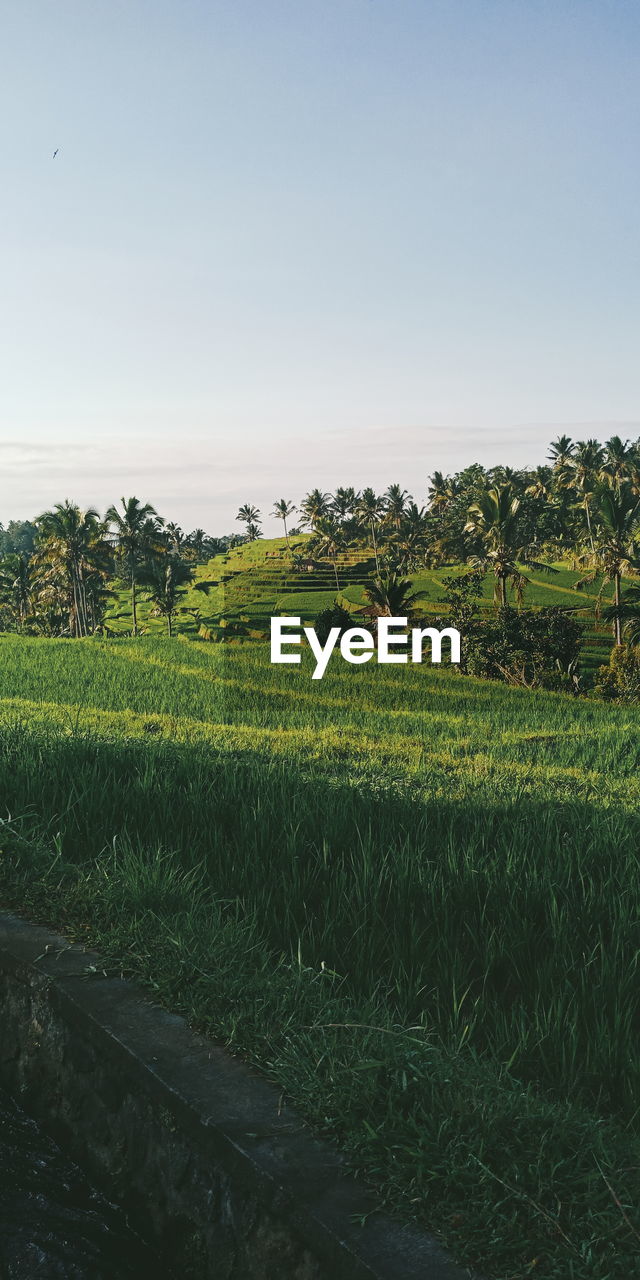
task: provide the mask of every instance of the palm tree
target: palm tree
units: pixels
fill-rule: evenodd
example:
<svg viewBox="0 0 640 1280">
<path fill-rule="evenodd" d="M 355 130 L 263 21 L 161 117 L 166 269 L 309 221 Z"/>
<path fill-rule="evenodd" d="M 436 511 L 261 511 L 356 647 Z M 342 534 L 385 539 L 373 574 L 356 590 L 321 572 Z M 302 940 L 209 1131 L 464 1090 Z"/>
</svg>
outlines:
<svg viewBox="0 0 640 1280">
<path fill-rule="evenodd" d="M 597 485 L 599 476 L 605 459 L 604 451 L 598 440 L 592 439 L 577 442 L 570 464 L 572 485 L 578 493 L 582 495 L 582 505 L 585 512 L 587 527 L 592 553 L 596 553 L 591 529 L 590 503 L 591 497 Z"/>
<path fill-rule="evenodd" d="M 552 472 L 550 468 L 546 466 L 538 466 L 535 471 L 531 480 L 525 491 L 526 495 L 539 499 L 548 500 L 550 496 Z"/>
<path fill-rule="evenodd" d="M 109 548 L 105 538 L 105 527 L 92 507 L 83 512 L 76 504 L 66 500 L 40 516 L 37 522 L 40 532 L 34 567 L 41 570 L 41 582 L 51 593 L 63 596 L 68 616 L 69 634 L 75 638 L 89 634 L 90 619 L 87 594 L 87 581 L 90 574 L 98 573 L 106 577 L 110 561 Z"/>
<path fill-rule="evenodd" d="M 353 487 L 341 487 L 336 489 L 331 505 L 332 510 L 339 519 L 343 522 L 354 513 L 358 499 L 358 495 Z"/>
<path fill-rule="evenodd" d="M 428 504 L 431 509 L 438 512 L 443 511 L 456 494 L 456 485 L 450 476 L 444 476 L 440 471 L 436 471 L 429 478 L 429 487 L 427 497 Z"/>
<path fill-rule="evenodd" d="M 565 470 L 571 463 L 576 447 L 569 436 L 565 435 L 561 435 L 558 439 L 550 444 L 549 449 L 548 460 L 552 465 L 554 471 L 561 470 Z"/>
<path fill-rule="evenodd" d="M 380 570 L 376 534 L 376 526 L 381 520 L 385 510 L 385 504 L 383 499 L 377 495 L 371 487 L 366 487 L 357 500 L 356 511 L 357 516 L 362 523 L 368 525 L 371 531 L 376 571 L 379 575 Z"/>
<path fill-rule="evenodd" d="M 125 563 L 130 585 L 133 636 L 138 634 L 136 588 L 137 576 L 144 559 L 157 550 L 159 527 L 156 509 L 149 503 L 142 504 L 136 496 L 125 500 L 123 496 L 120 500 L 122 511 L 112 505 L 107 511 L 105 517 L 106 522 L 113 527 L 112 537 L 119 554 Z"/>
<path fill-rule="evenodd" d="M 259 509 L 252 505 L 247 503 L 240 507 L 236 519 L 246 525 L 247 537 L 249 541 L 255 540 L 260 534 L 261 517 Z"/>
<path fill-rule="evenodd" d="M 488 474 L 490 485 L 509 484 L 513 487 L 514 491 L 518 490 L 520 478 L 519 474 L 512 468 L 508 466 L 498 465 L 490 470 Z"/>
<path fill-rule="evenodd" d="M 633 582 L 620 594 L 620 602 L 604 609 L 602 615 L 607 621 L 611 620 L 624 632 L 626 640 L 633 645 L 640 644 L 640 582 Z"/>
<path fill-rule="evenodd" d="M 569 515 L 571 504 L 571 492 L 573 480 L 572 462 L 576 446 L 569 436 L 562 435 L 550 445 L 548 460 L 552 465 L 551 470 L 551 497 L 556 508 L 561 540 L 565 543 L 572 541 Z"/>
<path fill-rule="evenodd" d="M 518 567 L 518 560 L 544 572 L 554 572 L 549 566 L 531 558 L 532 548 L 521 544 L 518 526 L 518 513 L 520 502 L 509 482 L 503 485 L 497 485 L 483 492 L 469 508 L 465 532 L 479 535 L 484 545 L 482 555 L 471 557 L 471 563 L 493 572 L 495 580 L 494 601 L 504 608 L 507 604 L 507 581 L 514 588 L 518 602 L 522 599 L 523 591 L 529 580 L 523 575 Z"/>
<path fill-rule="evenodd" d="M 631 447 L 629 451 L 628 465 L 629 481 L 634 493 L 640 495 L 640 441 L 636 441 Z"/>
<path fill-rule="evenodd" d="M 403 578 L 393 571 L 389 571 L 382 575 L 378 574 L 365 589 L 365 595 L 375 609 L 378 616 L 395 617 L 402 616 L 411 617 L 414 607 L 418 600 L 424 598 L 425 592 L 413 592 L 413 585 L 409 579 Z"/>
<path fill-rule="evenodd" d="M 173 619 L 178 609 L 182 589 L 188 585 L 192 585 L 193 589 L 208 594 L 211 583 L 203 581 L 193 583 L 194 570 L 176 555 L 169 552 L 153 558 L 147 564 L 141 575 L 141 580 L 144 592 L 152 604 L 154 613 L 165 618 L 167 623 L 167 633 L 170 638 L 173 633 Z"/>
<path fill-rule="evenodd" d="M 18 624 L 21 629 L 28 614 L 32 613 L 32 586 L 30 572 L 30 557 L 26 552 L 8 555 L 0 564 L 0 593 L 9 603 L 18 619 Z"/>
<path fill-rule="evenodd" d="M 385 521 L 397 531 L 400 527 L 401 522 L 408 502 L 412 501 L 412 495 L 402 488 L 397 484 L 392 484 L 388 488 L 384 496 L 385 502 Z"/>
<path fill-rule="evenodd" d="M 327 555 L 332 560 L 337 590 L 341 590 L 338 576 L 337 561 L 338 554 L 345 547 L 345 540 L 344 535 L 339 525 L 333 518 L 318 518 L 315 524 L 314 535 L 309 544 L 309 549 L 312 554 Z"/>
<path fill-rule="evenodd" d="M 197 528 L 190 533 L 187 538 L 188 545 L 197 559 L 204 557 L 204 546 L 207 536 L 205 532 L 202 528 Z"/>
<path fill-rule="evenodd" d="M 331 513 L 331 495 L 316 488 L 306 495 L 300 505 L 300 513 L 303 518 L 303 524 L 315 531 L 319 521 L 328 518 Z"/>
<path fill-rule="evenodd" d="M 283 521 L 285 536 L 287 547 L 290 551 L 289 534 L 287 528 L 287 520 L 297 509 L 294 504 L 283 498 L 274 502 L 274 507 L 272 513 L 272 517 Z"/>
<path fill-rule="evenodd" d="M 411 570 L 422 560 L 427 549 L 428 523 L 428 517 L 425 508 L 419 508 L 415 502 L 411 502 L 406 509 L 397 535 L 396 546 L 396 558 L 398 567 L 403 571 Z"/>
<path fill-rule="evenodd" d="M 630 480 L 630 471 L 633 461 L 633 448 L 628 440 L 624 441 L 618 436 L 614 436 L 605 443 L 605 455 L 602 470 L 603 474 L 609 477 L 613 485 L 618 489 L 623 482 Z"/>
<path fill-rule="evenodd" d="M 180 555 L 182 547 L 185 541 L 185 536 L 183 530 L 174 522 L 170 522 L 165 525 L 165 532 L 169 540 L 169 544 L 172 550 L 178 555 Z"/>
<path fill-rule="evenodd" d="M 614 584 L 614 602 L 606 616 L 613 621 L 616 647 L 622 644 L 621 579 L 625 570 L 639 568 L 637 539 L 640 535 L 640 500 L 632 491 L 628 482 L 615 489 L 602 485 L 595 491 L 593 498 L 593 519 L 595 527 L 596 550 L 593 560 L 594 569 L 592 574 L 578 585 L 591 580 L 600 572 L 604 573 L 603 587 L 608 581 Z"/>
</svg>

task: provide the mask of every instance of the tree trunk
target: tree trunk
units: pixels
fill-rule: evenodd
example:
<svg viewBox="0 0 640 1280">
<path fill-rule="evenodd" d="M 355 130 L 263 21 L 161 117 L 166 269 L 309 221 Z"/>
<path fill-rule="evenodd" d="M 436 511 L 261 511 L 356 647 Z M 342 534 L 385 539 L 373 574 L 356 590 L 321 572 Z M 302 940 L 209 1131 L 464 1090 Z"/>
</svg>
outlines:
<svg viewBox="0 0 640 1280">
<path fill-rule="evenodd" d="M 133 631 L 133 635 L 137 636 L 137 609 L 136 594 L 135 571 L 136 570 L 132 569 L 131 580 L 131 597 L 132 611 Z"/>
<path fill-rule="evenodd" d="M 89 631 L 88 622 L 88 613 L 86 591 L 81 569 L 78 569 L 78 591 L 81 610 L 81 634 L 86 637 Z"/>
<path fill-rule="evenodd" d="M 373 544 L 375 562 L 376 566 L 376 572 L 379 576 L 379 564 L 377 547 L 377 543 L 375 533 L 375 529 L 373 519 L 371 522 L 371 528 Z"/>
<path fill-rule="evenodd" d="M 506 578 L 504 575 L 501 575 L 500 580 L 500 590 L 501 604 L 504 609 L 507 605 Z"/>
<path fill-rule="evenodd" d="M 170 639 L 172 636 L 172 615 L 170 611 L 167 615 L 167 619 L 168 635 Z"/>
<path fill-rule="evenodd" d="M 334 571 L 336 582 L 336 586 L 339 593 L 341 589 L 338 577 L 337 564 L 337 560 L 334 555 L 333 562 Z"/>
<path fill-rule="evenodd" d="M 70 614 L 70 631 L 73 638 L 79 638 L 83 635 L 80 595 L 80 586 L 75 564 L 72 561 L 70 570 L 71 582 L 72 607 Z"/>
<path fill-rule="evenodd" d="M 614 602 L 617 609 L 620 609 L 621 599 L 621 583 L 620 572 L 614 573 Z M 615 644 L 619 648 L 622 644 L 622 624 L 620 616 L 616 616 L 614 623 Z"/>
<path fill-rule="evenodd" d="M 588 500 L 585 496 L 585 503 L 584 503 L 587 520 L 588 531 L 592 554 L 595 554 L 595 550 L 590 518 L 590 514 Z"/>
</svg>

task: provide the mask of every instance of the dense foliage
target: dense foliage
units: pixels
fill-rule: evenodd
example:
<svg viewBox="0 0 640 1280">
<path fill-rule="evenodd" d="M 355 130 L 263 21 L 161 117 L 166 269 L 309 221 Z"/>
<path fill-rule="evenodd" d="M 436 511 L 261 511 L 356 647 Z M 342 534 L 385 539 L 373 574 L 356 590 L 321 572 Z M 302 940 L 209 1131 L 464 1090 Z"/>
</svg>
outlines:
<svg viewBox="0 0 640 1280">
<path fill-rule="evenodd" d="M 187 535 L 177 526 L 162 519 L 150 504 L 141 504 L 137 498 L 122 499 L 119 507 L 111 506 L 102 520 L 94 509 L 83 510 L 69 500 L 42 514 L 36 521 L 10 522 L 6 529 L 0 527 L 0 630 L 36 635 L 81 637 L 105 631 L 105 615 L 116 585 L 122 580 L 130 589 L 133 634 L 138 633 L 137 604 L 139 592 L 152 602 L 154 614 L 164 617 L 170 635 L 181 588 L 192 582 L 195 565 L 241 542 L 237 535 L 212 539 L 200 528 Z M 197 589 L 204 590 L 205 584 L 197 584 Z"/>
</svg>

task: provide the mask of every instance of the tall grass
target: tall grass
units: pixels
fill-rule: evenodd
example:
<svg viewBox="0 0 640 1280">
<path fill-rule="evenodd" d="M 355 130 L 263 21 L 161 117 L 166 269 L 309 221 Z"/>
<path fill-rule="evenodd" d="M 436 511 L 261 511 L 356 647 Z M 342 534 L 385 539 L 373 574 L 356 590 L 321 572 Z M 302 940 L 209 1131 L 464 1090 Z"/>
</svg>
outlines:
<svg viewBox="0 0 640 1280">
<path fill-rule="evenodd" d="M 393 1203 L 439 1231 L 456 1252 L 497 1278 L 530 1275 L 600 1279 L 633 1275 L 637 1250 L 640 1033 L 637 966 L 640 946 L 638 723 L 636 713 L 556 695 L 535 695 L 424 668 L 331 668 L 320 688 L 310 685 L 310 668 L 271 668 L 260 646 L 231 648 L 163 642 L 57 643 L 3 639 L 0 729 L 5 897 L 88 935 L 153 984 L 165 999 L 257 1061 L 281 1081 L 315 1124 L 338 1134 L 356 1163 Z"/>
</svg>

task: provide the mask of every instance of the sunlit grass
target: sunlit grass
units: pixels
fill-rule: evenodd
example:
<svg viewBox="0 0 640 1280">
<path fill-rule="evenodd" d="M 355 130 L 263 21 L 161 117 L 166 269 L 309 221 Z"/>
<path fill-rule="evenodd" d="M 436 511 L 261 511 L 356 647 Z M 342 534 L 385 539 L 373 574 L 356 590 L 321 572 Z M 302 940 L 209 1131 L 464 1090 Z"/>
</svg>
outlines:
<svg viewBox="0 0 640 1280">
<path fill-rule="evenodd" d="M 266 645 L 220 645 L 159 639 L 78 642 L 25 640 L 0 638 L 0 741 L 2 882 L 5 899 L 95 942 L 151 984 L 158 996 L 261 1065 L 286 1089 L 316 1127 L 335 1134 L 359 1168 L 403 1215 L 417 1218 L 493 1280 L 535 1275 L 554 1280 L 628 1280 L 637 1263 L 640 1030 L 637 993 L 640 946 L 640 721 L 635 710 L 466 679 L 450 669 L 330 666 L 324 681 L 312 685 L 309 652 L 300 668 L 271 667 Z M 625 1207 L 625 1220 L 606 1183 Z"/>
</svg>

